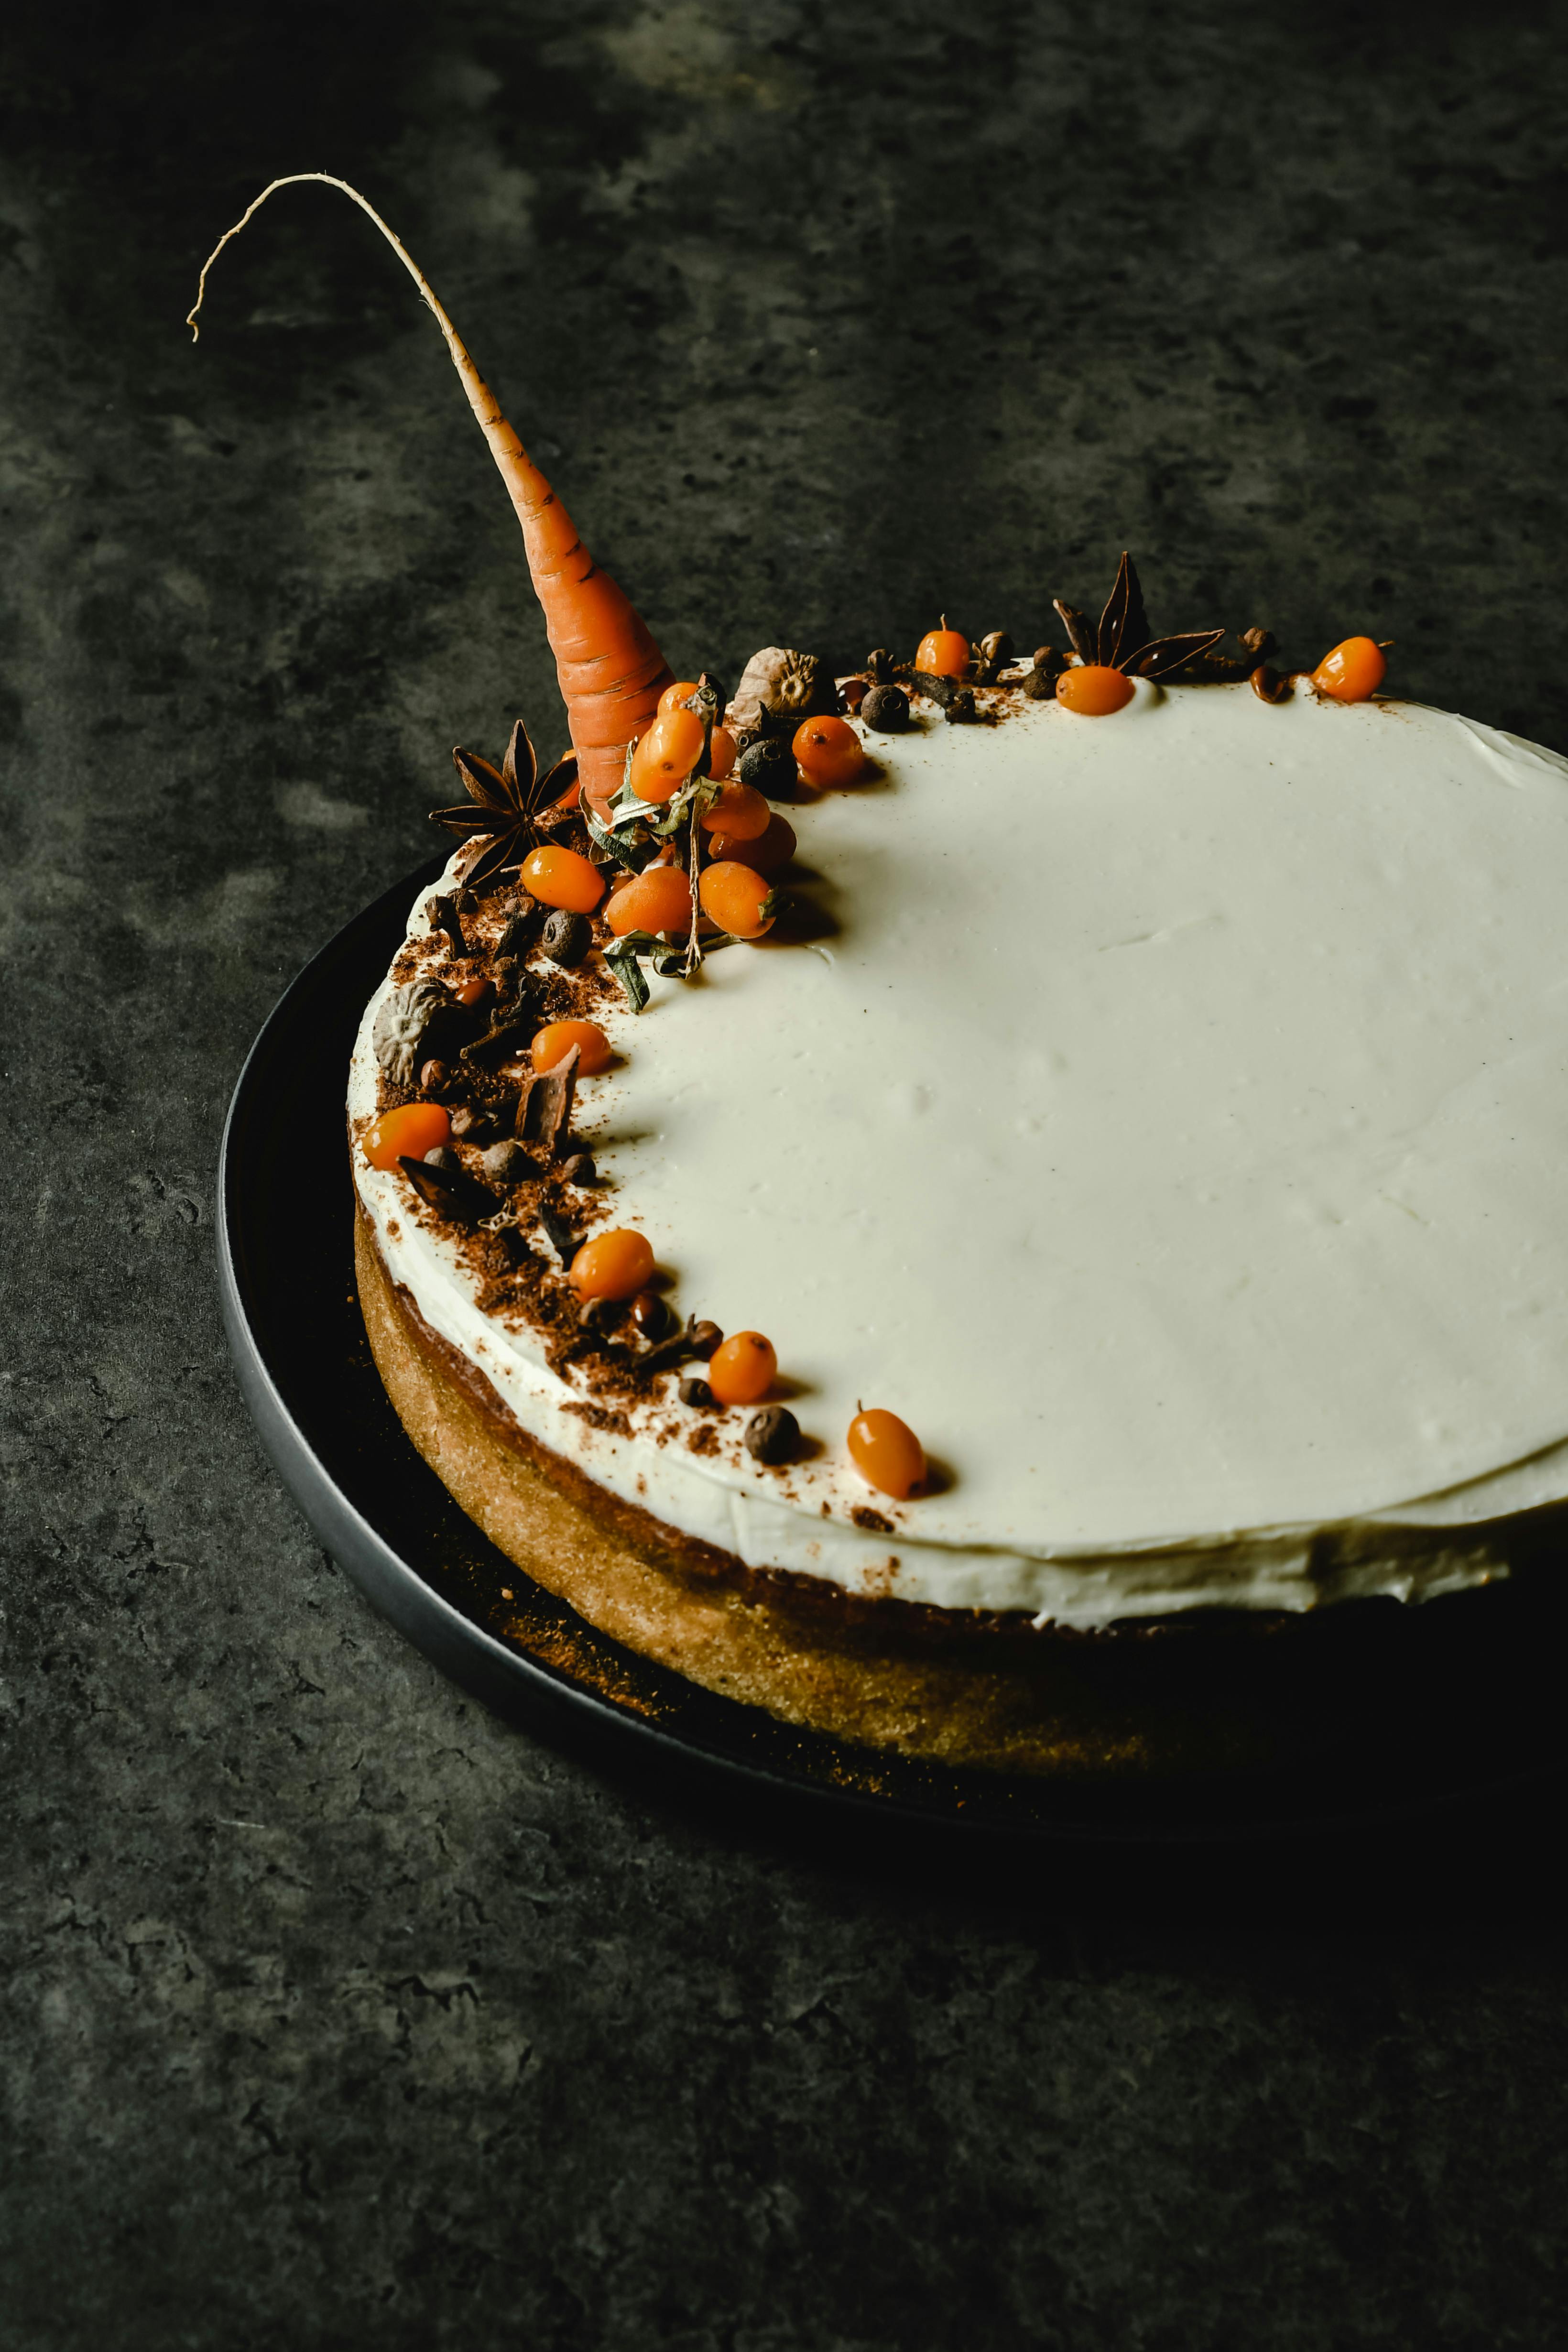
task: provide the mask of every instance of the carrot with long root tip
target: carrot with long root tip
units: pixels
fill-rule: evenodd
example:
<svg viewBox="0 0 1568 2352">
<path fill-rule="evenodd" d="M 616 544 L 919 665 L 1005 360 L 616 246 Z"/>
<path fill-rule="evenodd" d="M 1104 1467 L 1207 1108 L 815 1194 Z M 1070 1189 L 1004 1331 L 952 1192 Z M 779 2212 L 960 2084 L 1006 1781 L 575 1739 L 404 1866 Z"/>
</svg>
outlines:
<svg viewBox="0 0 1568 2352">
<path fill-rule="evenodd" d="M 434 290 L 396 235 L 368 201 L 348 183 L 325 173 L 300 173 L 273 180 L 220 239 L 201 269 L 196 299 L 187 318 L 195 341 L 208 275 L 219 256 L 276 189 L 303 183 L 319 183 L 340 190 L 366 214 L 395 252 L 438 323 L 455 367 L 520 520 L 531 580 L 542 608 L 584 793 L 603 806 L 622 785 L 626 745 L 649 727 L 672 674 L 646 625 L 616 583 L 595 563 L 557 497 L 506 419 Z"/>
</svg>

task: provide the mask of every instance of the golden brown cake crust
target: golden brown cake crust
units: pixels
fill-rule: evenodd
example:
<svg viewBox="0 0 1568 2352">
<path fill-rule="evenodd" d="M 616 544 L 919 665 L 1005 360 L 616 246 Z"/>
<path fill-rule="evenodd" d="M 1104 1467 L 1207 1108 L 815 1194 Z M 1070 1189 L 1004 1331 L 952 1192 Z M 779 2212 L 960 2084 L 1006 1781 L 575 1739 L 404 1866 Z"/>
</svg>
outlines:
<svg viewBox="0 0 1568 2352">
<path fill-rule="evenodd" d="M 609 1494 L 521 1429 L 477 1368 L 435 1333 L 387 1273 L 366 1218 L 356 1213 L 355 1254 L 361 1301 L 374 1357 L 389 1396 L 413 1443 L 464 1510 L 511 1561 L 601 1632 L 705 1688 L 832 1737 L 951 1764 L 1034 1774 L 1113 1777 L 1223 1770 L 1280 1760 L 1281 1743 L 1315 1745 L 1310 1727 L 1282 1720 L 1279 1673 L 1300 1629 L 1258 1625 L 1171 1640 L 1037 1633 L 1026 1621 L 963 1616 L 820 1589 L 803 1578 L 755 1570 Z"/>
</svg>

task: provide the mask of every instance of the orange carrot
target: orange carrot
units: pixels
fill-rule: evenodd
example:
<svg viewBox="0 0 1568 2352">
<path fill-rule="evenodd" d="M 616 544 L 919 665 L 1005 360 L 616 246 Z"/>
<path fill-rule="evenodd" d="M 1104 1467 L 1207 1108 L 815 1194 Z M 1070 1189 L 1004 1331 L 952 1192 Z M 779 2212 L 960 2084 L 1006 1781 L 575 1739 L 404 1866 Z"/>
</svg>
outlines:
<svg viewBox="0 0 1568 2352">
<path fill-rule="evenodd" d="M 646 625 L 616 583 L 595 563 L 562 505 L 504 416 L 428 282 L 395 233 L 364 197 L 347 183 L 325 173 L 300 173 L 272 181 L 224 236 L 202 268 L 195 301 L 187 318 L 195 341 L 208 274 L 219 255 L 278 187 L 319 181 L 344 193 L 370 217 L 402 261 L 438 323 L 462 384 L 521 520 L 531 576 L 543 611 L 584 789 L 601 804 L 612 798 L 622 782 L 626 745 L 649 727 L 672 673 Z"/>
</svg>

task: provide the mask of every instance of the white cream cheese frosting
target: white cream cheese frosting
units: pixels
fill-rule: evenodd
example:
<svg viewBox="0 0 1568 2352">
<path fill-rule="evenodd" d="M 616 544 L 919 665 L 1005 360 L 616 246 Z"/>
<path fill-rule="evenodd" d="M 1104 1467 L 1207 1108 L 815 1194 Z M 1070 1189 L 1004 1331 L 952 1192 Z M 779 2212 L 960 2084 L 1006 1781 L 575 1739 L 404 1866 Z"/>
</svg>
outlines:
<svg viewBox="0 0 1568 2352">
<path fill-rule="evenodd" d="M 751 1461 L 731 1412 L 718 1455 L 688 1449 L 691 1415 L 662 1398 L 636 1412 L 630 1437 L 590 1424 L 531 1331 L 481 1313 L 464 1266 L 397 1175 L 354 1168 L 385 1262 L 436 1330 L 475 1360 L 522 1427 L 611 1490 L 749 1562 L 939 1607 L 1016 1611 L 1080 1628 L 1205 1603 L 1292 1610 L 1372 1591 L 1416 1598 L 1497 1574 L 1499 1521 L 1568 1491 L 1568 761 L 1469 720 L 1416 705 L 1327 702 L 1303 683 L 1278 708 L 1246 688 L 1139 685 L 1129 708 L 1100 720 L 997 695 L 997 723 L 865 738 L 880 774 L 793 814 L 810 896 L 837 927 L 819 945 L 732 946 L 692 984 L 653 978 L 649 1009 L 606 1020 L 621 1066 L 579 1087 L 577 1120 L 606 1181 L 613 1221 L 646 1233 L 685 1310 L 769 1334 L 815 1454 L 781 1473 Z M 843 1436 L 858 1402 L 891 1408 L 917 1431 L 938 1468 L 937 1490 L 900 1507 L 868 1490 L 847 1462 Z M 376 995 L 353 1058 L 351 1118 L 374 1113 Z"/>
</svg>

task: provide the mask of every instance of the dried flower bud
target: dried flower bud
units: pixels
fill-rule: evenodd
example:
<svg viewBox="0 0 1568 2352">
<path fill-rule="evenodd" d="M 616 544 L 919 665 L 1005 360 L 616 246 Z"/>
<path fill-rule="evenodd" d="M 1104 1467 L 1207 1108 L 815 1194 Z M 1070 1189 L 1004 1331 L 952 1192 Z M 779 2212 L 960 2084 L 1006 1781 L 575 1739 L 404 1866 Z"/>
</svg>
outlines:
<svg viewBox="0 0 1568 2352">
<path fill-rule="evenodd" d="M 709 1320 L 691 1318 L 688 1322 L 687 1336 L 693 1354 L 704 1360 L 710 1357 L 722 1341 L 723 1334 L 720 1327 Z"/>
</svg>

